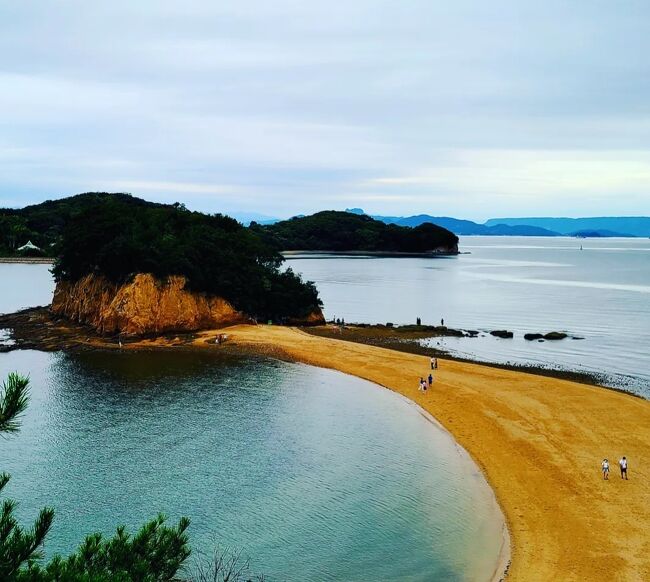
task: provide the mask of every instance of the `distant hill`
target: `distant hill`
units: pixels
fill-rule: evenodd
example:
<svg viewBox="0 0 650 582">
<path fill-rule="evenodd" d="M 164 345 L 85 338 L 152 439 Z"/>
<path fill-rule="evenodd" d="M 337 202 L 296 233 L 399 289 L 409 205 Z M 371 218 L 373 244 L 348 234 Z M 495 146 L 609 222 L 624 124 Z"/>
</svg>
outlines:
<svg viewBox="0 0 650 582">
<path fill-rule="evenodd" d="M 552 237 L 561 236 L 560 233 L 536 226 L 526 225 L 517 225 L 497 224 L 493 226 L 485 226 L 488 230 L 487 234 L 494 236 L 539 236 Z"/>
<path fill-rule="evenodd" d="M 323 211 L 310 216 L 294 218 L 271 225 L 264 226 L 253 223 L 250 228 L 282 250 L 350 251 L 392 252 L 417 253 L 435 251 L 452 253 L 457 251 L 458 237 L 445 228 L 429 223 L 424 223 L 414 228 L 409 228 L 376 220 L 364 214 L 336 211 Z"/>
<path fill-rule="evenodd" d="M 599 236 L 631 236 L 650 237 L 650 217 L 596 217 L 572 218 L 533 217 L 527 218 L 496 218 L 488 220 L 485 224 L 489 226 L 499 224 L 535 226 L 555 231 L 565 235 L 569 235 L 581 231 L 608 232 L 612 234 L 603 234 Z"/>
<path fill-rule="evenodd" d="M 471 221 L 448 217 L 438 217 L 425 214 L 406 217 L 372 216 L 377 220 L 379 220 L 387 224 L 395 224 L 401 226 L 412 227 L 416 227 L 427 223 L 434 224 L 447 229 L 457 235 L 465 236 L 472 235 L 497 236 L 559 236 L 559 233 L 535 226 L 521 225 L 511 226 L 503 224 L 497 224 L 493 226 L 488 226 Z M 359 212 L 362 209 L 352 209 Z"/>
<path fill-rule="evenodd" d="M 619 233 L 604 229 L 591 230 L 587 229 L 588 230 L 581 230 L 570 233 L 569 232 L 569 236 L 580 238 L 603 238 L 622 237 L 626 238 L 634 236 L 632 235 Z"/>
<path fill-rule="evenodd" d="M 650 236 L 650 217 L 612 217 L 590 218 L 500 218 L 490 219 L 483 224 L 457 218 L 424 214 L 403 217 L 375 215 L 371 217 L 387 224 L 395 224 L 401 226 L 416 227 L 425 223 L 435 224 L 462 236 L 474 235 L 493 236 L 546 236 L 619 237 Z M 365 214 L 361 208 L 350 208 L 345 211 L 358 215 Z"/>
</svg>

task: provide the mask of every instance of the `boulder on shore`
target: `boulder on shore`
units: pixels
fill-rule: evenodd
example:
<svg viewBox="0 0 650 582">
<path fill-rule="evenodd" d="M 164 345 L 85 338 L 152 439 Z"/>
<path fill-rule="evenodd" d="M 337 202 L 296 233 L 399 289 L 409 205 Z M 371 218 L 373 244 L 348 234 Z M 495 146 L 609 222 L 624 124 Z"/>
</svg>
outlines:
<svg viewBox="0 0 650 582">
<path fill-rule="evenodd" d="M 555 331 L 544 334 L 540 333 L 526 333 L 523 338 L 530 341 L 535 340 L 559 340 L 564 339 L 568 337 L 566 333 L 562 332 Z"/>
<path fill-rule="evenodd" d="M 505 339 L 513 338 L 514 335 L 513 332 L 506 330 L 494 330 L 489 333 L 493 336 Z"/>
</svg>

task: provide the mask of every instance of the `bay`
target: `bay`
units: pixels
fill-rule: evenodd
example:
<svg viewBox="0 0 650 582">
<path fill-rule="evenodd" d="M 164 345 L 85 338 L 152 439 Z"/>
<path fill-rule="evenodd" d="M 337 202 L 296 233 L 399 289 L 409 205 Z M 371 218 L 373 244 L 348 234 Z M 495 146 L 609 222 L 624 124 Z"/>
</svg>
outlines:
<svg viewBox="0 0 650 582">
<path fill-rule="evenodd" d="M 32 399 L 20 434 L 0 444 L 0 467 L 13 475 L 5 494 L 18 500 L 21 522 L 33 520 L 41 506 L 54 505 L 56 521 L 45 548 L 47 554 L 72 552 L 85 534 L 96 530 L 108 535 L 122 522 L 132 530 L 162 510 L 174 521 L 184 514 L 192 519 L 190 534 L 196 559 L 218 546 L 231 548 L 251 558 L 251 567 L 272 580 L 331 581 L 378 580 L 488 580 L 493 570 L 502 540 L 503 519 L 479 470 L 455 444 L 448 434 L 435 426 L 412 403 L 378 386 L 334 371 L 264 359 L 227 357 L 187 352 L 91 353 L 75 354 L 16 351 L 0 355 L 0 378 L 15 370 L 31 374 Z"/>
</svg>

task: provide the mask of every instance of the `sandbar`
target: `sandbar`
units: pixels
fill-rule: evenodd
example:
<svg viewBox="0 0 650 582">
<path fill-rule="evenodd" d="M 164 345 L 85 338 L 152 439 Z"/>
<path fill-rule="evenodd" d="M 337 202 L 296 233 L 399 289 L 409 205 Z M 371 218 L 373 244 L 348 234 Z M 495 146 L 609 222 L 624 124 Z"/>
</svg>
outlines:
<svg viewBox="0 0 650 582">
<path fill-rule="evenodd" d="M 425 393 L 418 392 L 419 377 L 429 375 L 429 359 L 425 356 L 340 340 L 314 336 L 295 328 L 249 325 L 199 333 L 194 342 L 197 346 L 212 347 L 217 333 L 227 333 L 229 346 L 324 367 L 361 377 L 402 394 L 431 414 L 471 456 L 484 473 L 506 517 L 510 538 L 511 561 L 507 581 L 650 581 L 650 401 L 595 386 L 470 363 L 440 359 L 432 389 Z M 629 481 L 621 480 L 616 463 L 624 454 L 629 460 Z M 603 481 L 599 464 L 605 456 L 613 467 L 608 481 Z"/>
</svg>

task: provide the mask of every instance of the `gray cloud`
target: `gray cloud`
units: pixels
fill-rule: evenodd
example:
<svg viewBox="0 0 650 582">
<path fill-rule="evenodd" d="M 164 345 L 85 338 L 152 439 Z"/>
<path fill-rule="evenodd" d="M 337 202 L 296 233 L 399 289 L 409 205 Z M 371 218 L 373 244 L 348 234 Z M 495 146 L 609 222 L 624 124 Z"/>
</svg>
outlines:
<svg viewBox="0 0 650 582">
<path fill-rule="evenodd" d="M 240 1 L 14 2 L 0 0 L 0 204 L 19 205 L 86 190 L 127 190 L 151 199 L 185 201 L 190 207 L 213 211 L 253 210 L 281 215 L 359 204 L 376 213 L 426 212 L 476 218 L 508 214 L 637 214 L 650 212 L 650 40 L 646 32 L 650 6 L 645 2 L 577 2 L 463 1 L 454 2 L 357 0 L 350 2 Z"/>
</svg>

